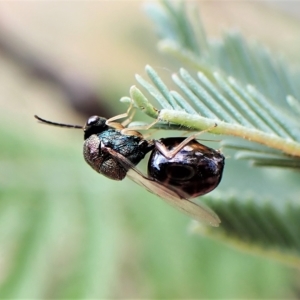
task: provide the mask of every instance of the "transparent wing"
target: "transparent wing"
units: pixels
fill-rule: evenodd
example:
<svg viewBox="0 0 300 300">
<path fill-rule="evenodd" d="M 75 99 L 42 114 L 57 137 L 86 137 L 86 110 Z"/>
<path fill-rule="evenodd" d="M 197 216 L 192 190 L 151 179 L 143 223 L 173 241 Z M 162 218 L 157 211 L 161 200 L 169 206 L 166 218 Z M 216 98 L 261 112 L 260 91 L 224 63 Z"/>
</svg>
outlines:
<svg viewBox="0 0 300 300">
<path fill-rule="evenodd" d="M 146 189 L 150 192 L 158 196 L 167 202 L 181 211 L 189 215 L 196 220 L 216 227 L 219 226 L 220 222 L 221 222 L 218 216 L 209 208 L 206 205 L 193 202 L 185 198 L 180 195 L 180 191 L 173 190 L 154 180 L 146 176 L 138 170 L 137 171 L 136 166 L 123 156 L 117 152 L 104 146 L 101 150 L 106 151 L 112 155 L 116 159 L 128 170 L 127 175 L 129 178 Z"/>
<path fill-rule="evenodd" d="M 189 215 L 195 219 L 203 223 L 206 223 L 212 226 L 219 226 L 220 220 L 216 214 L 213 211 L 203 204 L 199 204 L 191 201 L 185 198 L 182 198 L 179 194 L 163 185 L 162 184 L 147 177 L 140 173 L 136 168 L 133 168 L 128 171 L 127 176 L 132 180 L 145 188 L 150 192 L 157 195 L 164 200 L 181 211 Z"/>
</svg>

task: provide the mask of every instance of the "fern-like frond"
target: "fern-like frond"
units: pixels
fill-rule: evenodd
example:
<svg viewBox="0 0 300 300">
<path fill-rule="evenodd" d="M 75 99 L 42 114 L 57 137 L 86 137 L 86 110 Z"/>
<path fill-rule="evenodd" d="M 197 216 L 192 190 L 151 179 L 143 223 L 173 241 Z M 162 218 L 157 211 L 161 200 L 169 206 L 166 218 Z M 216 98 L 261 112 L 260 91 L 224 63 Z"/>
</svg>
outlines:
<svg viewBox="0 0 300 300">
<path fill-rule="evenodd" d="M 180 91 L 170 91 L 155 71 L 150 66 L 146 66 L 146 71 L 152 82 L 152 84 L 144 80 L 141 76 L 137 75 L 137 80 L 150 95 L 160 104 L 160 108 L 154 108 L 143 93 L 135 87 L 131 87 L 131 96 L 136 106 L 147 112 L 149 116 L 156 117 L 161 121 L 174 124 L 188 128 L 193 131 L 197 130 L 200 131 L 211 127 L 210 132 L 218 134 L 233 135 L 280 150 L 286 154 L 296 156 L 300 156 L 300 136 L 297 121 L 291 113 L 287 117 L 287 112 L 282 112 L 280 107 L 274 105 L 255 88 L 252 86 L 244 86 L 235 79 L 231 77 L 225 77 L 219 73 L 215 72 L 211 74 L 215 81 L 210 80 L 203 73 L 198 72 L 196 78 L 192 77 L 187 70 L 181 69 L 178 74 L 173 74 L 172 78 Z M 217 127 L 212 127 L 217 123 Z"/>
<path fill-rule="evenodd" d="M 207 40 L 206 35 L 198 16 L 194 16 L 194 24 L 184 8 L 180 7 L 174 8 L 170 12 L 168 1 L 161 1 L 162 5 L 161 12 L 156 7 L 156 13 L 152 11 L 151 16 L 154 20 L 157 27 L 162 36 L 162 39 L 159 44 L 159 49 L 169 55 L 173 56 L 183 64 L 193 68 L 198 71 L 202 71 L 206 75 L 212 71 L 217 71 L 224 74 L 238 79 L 243 84 L 250 84 L 256 87 L 259 91 L 276 104 L 286 106 L 286 97 L 290 95 L 294 96 L 299 101 L 300 97 L 299 74 L 299 70 L 292 70 L 289 66 L 287 62 L 282 56 L 275 55 L 263 45 L 257 42 L 248 43 L 244 38 L 237 30 L 230 30 L 224 33 L 221 39 Z M 194 40 L 197 47 L 192 48 L 181 40 L 183 35 L 188 35 Z M 189 26 L 179 27 L 178 21 L 185 18 Z M 189 31 L 190 26 L 195 30 Z"/>
<path fill-rule="evenodd" d="M 275 55 L 258 42 L 248 42 L 238 31 L 228 31 L 218 40 L 211 41 L 207 39 L 199 18 L 193 25 L 182 3 L 177 7 L 169 1 L 161 1 L 163 9 L 152 8 L 151 14 L 163 39 L 159 44 L 159 49 L 177 59 L 184 67 L 170 76 L 174 83 L 171 87 L 149 66 L 145 66 L 149 81 L 137 75 L 138 87 L 134 86 L 130 89 L 130 98 L 124 98 L 123 101 L 133 101 L 135 105 L 149 116 L 160 121 L 154 127 L 166 129 L 183 129 L 193 131 L 209 130 L 209 132 L 222 135 L 222 147 L 226 156 L 247 160 L 258 166 L 300 169 L 300 132 L 299 128 L 300 98 L 299 71 L 293 70 L 281 56 Z M 220 228 L 216 230 L 209 228 L 205 229 L 205 234 L 227 241 L 254 247 L 273 252 L 287 262 L 292 257 L 292 264 L 299 267 L 300 240 L 298 234 L 300 230 L 300 212 L 297 186 L 292 184 L 297 181 L 297 173 L 285 171 L 268 173 L 268 169 L 242 170 L 240 166 L 246 166 L 240 162 L 239 167 L 234 166 L 233 160 L 226 165 L 222 183 L 219 188 L 223 197 L 216 198 L 213 193 L 206 196 L 207 203 L 219 216 L 222 222 Z M 226 196 L 228 190 L 234 191 L 234 196 Z M 245 191 L 250 192 L 252 196 L 245 199 Z M 262 196 L 261 191 L 267 193 Z"/>
<path fill-rule="evenodd" d="M 151 6 L 150 13 L 163 39 L 159 45 L 160 49 L 172 55 L 187 66 L 198 72 L 194 75 L 182 68 L 179 72 L 172 75 L 172 79 L 177 86 L 177 90 L 170 90 L 160 77 L 151 67 L 147 66 L 146 71 L 152 84 L 137 74 L 137 81 L 160 105 L 156 108 L 152 107 L 144 94 L 134 86 L 131 90 L 131 96 L 137 105 L 149 115 L 158 118 L 164 122 L 186 127 L 192 130 L 201 130 L 212 127 L 215 122 L 218 126 L 210 131 L 213 133 L 237 136 L 282 151 L 285 155 L 300 156 L 300 130 L 298 121 L 300 109 L 300 86 L 297 82 L 299 72 L 291 69 L 282 57 L 274 55 L 265 47 L 256 42 L 248 43 L 238 31 L 225 32 L 221 39 L 212 41 L 207 39 L 199 18 L 194 16 L 195 24 L 192 23 L 183 3 L 176 5 L 167 1 L 161 1 L 163 9 Z"/>
<path fill-rule="evenodd" d="M 225 242 L 229 242 L 244 250 L 263 255 L 267 255 L 286 263 L 298 268 L 300 268 L 300 260 L 299 256 L 300 248 L 300 238 L 299 234 L 300 226 L 300 221 L 299 217 L 300 211 L 300 206 L 287 202 L 280 210 L 265 199 L 260 199 L 260 203 L 250 197 L 241 201 L 240 196 L 222 196 L 222 197 L 206 196 L 205 200 L 218 214 L 222 221 L 222 226 L 217 230 L 205 227 L 203 225 L 197 224 L 192 227 L 193 232 L 223 240 Z"/>
<path fill-rule="evenodd" d="M 234 157 L 237 159 L 242 159 L 251 161 L 253 165 L 258 166 L 281 167 L 287 168 L 300 169 L 300 158 L 288 155 L 287 155 L 277 150 L 271 148 L 255 145 L 255 148 L 252 143 L 246 142 L 247 143 L 240 141 L 227 139 L 221 142 L 222 147 L 236 150 L 237 152 Z"/>
</svg>

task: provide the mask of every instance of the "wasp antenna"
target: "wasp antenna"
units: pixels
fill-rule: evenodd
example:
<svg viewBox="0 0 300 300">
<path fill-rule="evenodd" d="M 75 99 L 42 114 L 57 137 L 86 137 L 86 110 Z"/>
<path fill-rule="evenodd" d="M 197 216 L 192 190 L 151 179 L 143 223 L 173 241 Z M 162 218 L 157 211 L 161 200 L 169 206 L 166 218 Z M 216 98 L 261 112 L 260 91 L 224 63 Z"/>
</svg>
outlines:
<svg viewBox="0 0 300 300">
<path fill-rule="evenodd" d="M 47 120 L 44 119 L 39 117 L 40 116 L 34 115 L 35 118 L 42 123 L 54 126 L 69 128 L 82 129 L 83 129 L 83 126 L 78 125 L 66 124 L 54 122 Z"/>
</svg>

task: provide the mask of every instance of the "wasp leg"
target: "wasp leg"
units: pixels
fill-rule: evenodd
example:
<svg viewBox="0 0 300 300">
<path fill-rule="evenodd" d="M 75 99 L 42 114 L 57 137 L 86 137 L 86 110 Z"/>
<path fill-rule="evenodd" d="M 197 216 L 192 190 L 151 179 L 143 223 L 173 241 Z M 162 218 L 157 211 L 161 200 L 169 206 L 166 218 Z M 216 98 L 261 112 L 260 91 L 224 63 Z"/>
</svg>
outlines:
<svg viewBox="0 0 300 300">
<path fill-rule="evenodd" d="M 155 141 L 155 146 L 166 158 L 171 159 L 183 148 L 192 140 L 196 138 L 199 135 L 209 131 L 217 126 L 217 124 L 215 124 L 215 125 L 199 132 L 192 135 L 188 137 L 184 140 L 177 146 L 172 150 L 171 151 L 169 150 L 158 140 Z"/>
<path fill-rule="evenodd" d="M 136 110 L 131 108 L 129 108 L 127 112 L 126 115 L 127 113 L 128 118 L 124 120 L 121 124 L 124 126 L 122 127 L 126 127 L 132 120 L 136 112 Z M 132 110 L 131 114 L 129 114 L 130 110 L 129 109 L 133 109 Z"/>
<path fill-rule="evenodd" d="M 126 127 L 131 121 L 133 118 L 135 114 L 135 109 L 133 109 L 133 102 L 131 102 L 130 105 L 127 110 L 126 113 L 120 114 L 111 118 L 110 118 L 106 121 L 106 125 L 107 125 L 116 129 L 122 129 Z M 117 122 L 113 122 L 115 121 L 123 118 L 127 118 L 121 123 Z"/>
<path fill-rule="evenodd" d="M 138 132 L 141 130 L 148 130 L 155 125 L 158 121 L 159 120 L 155 120 L 155 121 L 149 124 L 141 126 L 135 126 L 128 128 L 123 128 L 121 131 L 122 134 L 131 135 L 139 135 L 145 138 L 149 137 L 151 135 L 143 135 L 140 133 Z"/>
</svg>

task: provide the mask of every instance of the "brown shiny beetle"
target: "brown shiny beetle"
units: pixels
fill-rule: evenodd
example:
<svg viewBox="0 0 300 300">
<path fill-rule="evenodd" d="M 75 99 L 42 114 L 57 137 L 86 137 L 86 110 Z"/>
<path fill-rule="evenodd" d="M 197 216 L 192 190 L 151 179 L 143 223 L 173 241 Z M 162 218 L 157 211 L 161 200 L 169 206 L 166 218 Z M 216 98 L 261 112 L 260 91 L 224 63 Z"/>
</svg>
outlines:
<svg viewBox="0 0 300 300">
<path fill-rule="evenodd" d="M 195 219 L 213 226 L 219 226 L 220 220 L 213 211 L 203 204 L 190 201 L 189 199 L 205 194 L 217 187 L 221 180 L 224 164 L 224 157 L 220 152 L 205 146 L 196 141 L 193 137 L 183 138 L 167 138 L 158 140 L 150 139 L 146 140 L 140 132 L 125 127 L 132 119 L 128 113 L 108 119 L 97 116 L 90 117 L 84 126 L 63 124 L 49 121 L 35 116 L 40 122 L 55 126 L 84 129 L 84 139 L 83 152 L 86 162 L 99 173 L 113 180 L 121 180 L 128 177 L 152 193 L 157 195 L 180 210 L 188 214 Z M 148 175 L 144 174 L 135 167 L 150 151 L 151 155 L 148 164 Z M 128 117 L 122 124 L 114 121 L 124 117 Z"/>
</svg>

